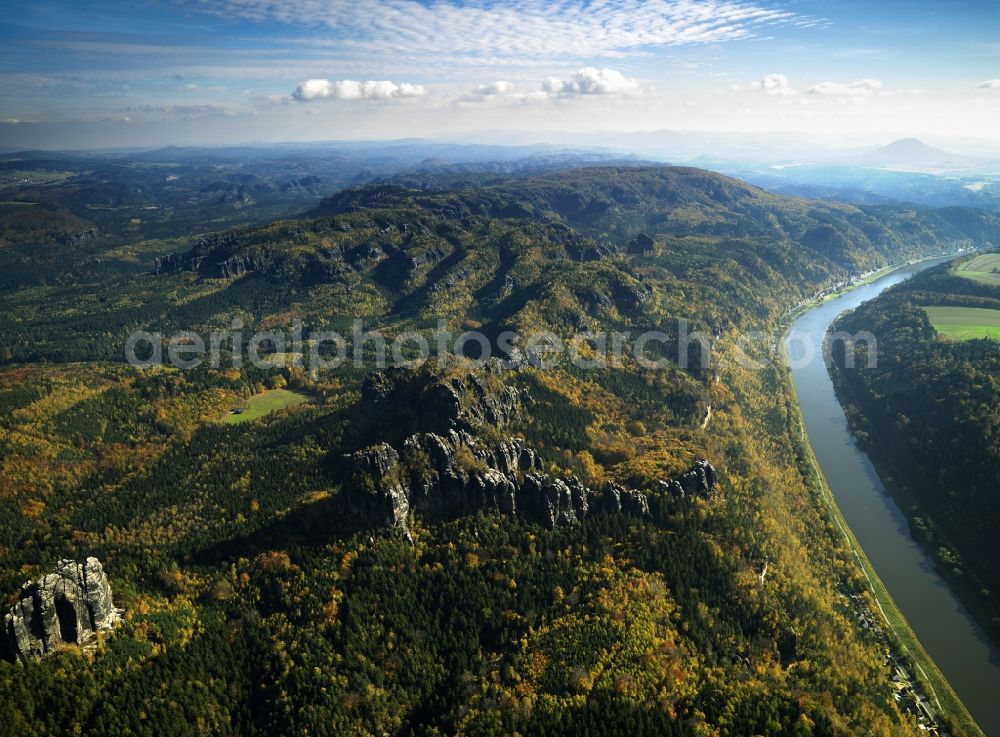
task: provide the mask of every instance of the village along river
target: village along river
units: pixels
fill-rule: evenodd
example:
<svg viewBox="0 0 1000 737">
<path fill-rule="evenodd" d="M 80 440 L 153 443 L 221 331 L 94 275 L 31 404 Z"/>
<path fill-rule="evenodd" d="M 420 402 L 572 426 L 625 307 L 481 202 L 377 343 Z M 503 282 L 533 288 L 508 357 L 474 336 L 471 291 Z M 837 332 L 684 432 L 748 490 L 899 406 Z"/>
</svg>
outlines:
<svg viewBox="0 0 1000 737">
<path fill-rule="evenodd" d="M 988 737 L 1000 737 L 1000 654 L 935 569 L 933 561 L 912 538 L 904 516 L 887 492 L 867 455 L 857 448 L 822 357 L 821 344 L 831 324 L 843 311 L 852 309 L 918 272 L 943 261 L 939 259 L 906 266 L 811 309 L 795 320 L 785 344 L 809 440 L 842 514 L 881 579 L 919 639 Z M 815 359 L 804 361 L 809 354 L 809 344 Z"/>
</svg>

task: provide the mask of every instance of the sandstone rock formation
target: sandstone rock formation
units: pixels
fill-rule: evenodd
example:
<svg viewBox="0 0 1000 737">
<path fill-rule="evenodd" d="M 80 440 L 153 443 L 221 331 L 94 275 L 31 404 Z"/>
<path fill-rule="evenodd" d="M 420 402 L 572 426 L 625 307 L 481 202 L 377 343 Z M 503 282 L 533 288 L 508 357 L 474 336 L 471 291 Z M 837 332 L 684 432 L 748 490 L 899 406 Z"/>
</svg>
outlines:
<svg viewBox="0 0 1000 737">
<path fill-rule="evenodd" d="M 121 615 L 113 605 L 111 588 L 102 566 L 96 558 L 90 557 L 82 564 L 69 559 L 60 560 L 54 572 L 23 585 L 20 601 L 5 615 L 3 636 L 0 640 L 5 657 L 24 661 L 43 657 L 67 645 L 87 645 L 94 641 L 97 632 L 110 632 Z"/>
<path fill-rule="evenodd" d="M 624 512 L 638 516 L 644 516 L 650 513 L 647 495 L 639 491 L 625 488 L 610 482 L 605 489 L 602 499 L 604 510 L 616 513 Z"/>
<path fill-rule="evenodd" d="M 407 491 L 401 484 L 399 469 L 399 454 L 388 444 L 384 442 L 351 455 L 354 473 L 352 478 L 354 493 L 350 496 L 353 512 L 368 520 L 398 528 L 409 538 L 407 519 L 409 512 L 409 501 Z"/>
<path fill-rule="evenodd" d="M 417 433 L 405 439 L 401 454 L 385 442 L 350 455 L 352 472 L 344 492 L 351 511 L 375 526 L 393 526 L 409 539 L 408 518 L 411 509 L 433 517 L 449 517 L 493 508 L 507 515 L 517 514 L 550 529 L 579 522 L 594 509 L 643 516 L 651 513 L 647 493 L 610 483 L 601 491 L 590 489 L 573 476 L 556 476 L 544 472 L 536 451 L 514 438 L 491 445 L 480 441 L 467 432 L 451 430 L 448 435 Z M 693 468 L 676 479 L 660 481 L 660 488 L 680 498 L 691 494 L 710 498 L 717 488 L 714 467 L 700 459 Z"/>
<path fill-rule="evenodd" d="M 528 399 L 489 373 L 482 378 L 472 374 L 429 383 L 426 377 L 403 369 L 374 372 L 364 384 L 359 410 L 381 440 L 346 457 L 344 496 L 349 511 L 373 526 L 392 526 L 409 540 L 408 518 L 411 510 L 432 517 L 447 517 L 493 509 L 508 515 L 519 515 L 548 528 L 579 523 L 594 509 L 643 516 L 651 513 L 647 493 L 609 483 L 602 491 L 591 490 L 574 477 L 547 474 L 536 451 L 516 438 L 485 441 L 479 432 L 485 428 L 503 428 L 512 422 L 522 403 Z M 679 498 L 690 496 L 712 497 L 717 483 L 715 468 L 702 459 L 683 475 L 659 482 L 660 491 Z"/>
<path fill-rule="evenodd" d="M 97 230 L 92 228 L 88 230 L 76 232 L 65 237 L 64 244 L 68 246 L 78 246 L 95 239 L 97 236 Z"/>
<path fill-rule="evenodd" d="M 660 489 L 680 498 L 690 495 L 700 495 L 707 498 L 711 497 L 715 490 L 717 482 L 715 469 L 706 460 L 699 460 L 691 469 L 675 479 L 660 482 Z"/>
<path fill-rule="evenodd" d="M 655 246 L 654 240 L 644 233 L 641 233 L 626 244 L 626 251 L 631 254 L 650 254 L 654 252 Z"/>
</svg>

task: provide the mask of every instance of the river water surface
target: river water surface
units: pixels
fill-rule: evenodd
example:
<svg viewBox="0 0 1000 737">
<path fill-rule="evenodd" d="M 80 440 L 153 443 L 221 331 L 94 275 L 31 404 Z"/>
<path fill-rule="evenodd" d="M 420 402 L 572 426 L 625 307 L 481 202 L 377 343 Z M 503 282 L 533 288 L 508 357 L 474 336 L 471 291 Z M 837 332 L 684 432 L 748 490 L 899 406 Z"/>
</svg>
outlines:
<svg viewBox="0 0 1000 737">
<path fill-rule="evenodd" d="M 941 259 L 907 266 L 816 307 L 796 319 L 786 341 L 793 377 L 810 442 L 841 512 L 886 587 L 926 649 L 988 737 L 1000 737 L 1000 652 L 989 640 L 945 582 L 936 572 L 933 561 L 910 536 L 906 520 L 884 487 L 867 455 L 856 447 L 823 359 L 820 346 L 829 327 L 839 314 L 877 296 L 883 290 L 936 263 Z M 816 358 L 806 363 L 810 350 Z"/>
</svg>

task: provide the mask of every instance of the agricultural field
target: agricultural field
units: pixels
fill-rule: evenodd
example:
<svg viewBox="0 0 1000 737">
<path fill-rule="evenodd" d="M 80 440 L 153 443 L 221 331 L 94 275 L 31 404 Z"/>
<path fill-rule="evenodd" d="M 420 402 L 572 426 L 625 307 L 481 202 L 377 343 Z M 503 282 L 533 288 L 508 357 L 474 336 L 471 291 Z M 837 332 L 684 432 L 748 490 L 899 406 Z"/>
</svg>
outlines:
<svg viewBox="0 0 1000 737">
<path fill-rule="evenodd" d="M 287 389 L 273 389 L 255 395 L 247 400 L 238 413 L 231 412 L 225 416 L 223 421 L 227 424 L 237 424 L 251 421 L 270 414 L 276 411 L 308 402 L 310 399 L 307 395 Z"/>
<path fill-rule="evenodd" d="M 955 272 L 961 276 L 980 283 L 992 285 L 1000 285 L 1000 253 L 990 253 L 977 256 L 966 263 L 956 266 Z"/>
<path fill-rule="evenodd" d="M 934 328 L 939 334 L 948 338 L 959 340 L 970 340 L 984 338 L 1000 340 L 1000 310 L 965 307 L 938 306 L 923 308 Z"/>
</svg>

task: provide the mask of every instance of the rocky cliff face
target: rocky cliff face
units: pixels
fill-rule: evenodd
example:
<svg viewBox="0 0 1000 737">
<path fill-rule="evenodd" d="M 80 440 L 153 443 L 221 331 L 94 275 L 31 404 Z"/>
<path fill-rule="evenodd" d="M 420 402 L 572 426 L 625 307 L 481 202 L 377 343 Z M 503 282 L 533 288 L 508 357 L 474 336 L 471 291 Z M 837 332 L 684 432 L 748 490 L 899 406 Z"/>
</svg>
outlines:
<svg viewBox="0 0 1000 737">
<path fill-rule="evenodd" d="M 409 539 L 408 518 L 411 509 L 433 517 L 446 517 L 492 509 L 508 515 L 517 514 L 548 528 L 576 524 L 594 510 L 643 516 L 650 514 L 647 493 L 610 483 L 600 491 L 584 486 L 575 476 L 557 476 L 544 472 L 536 452 L 515 438 L 489 446 L 466 432 L 453 430 L 446 435 L 419 433 L 406 438 L 401 454 L 385 442 L 350 455 L 352 473 L 344 493 L 351 510 L 372 525 L 394 527 Z M 716 492 L 715 468 L 702 459 L 692 469 L 676 479 L 660 481 L 660 489 L 680 498 L 694 494 L 708 499 Z"/>
<path fill-rule="evenodd" d="M 53 572 L 23 586 L 20 601 L 5 615 L 3 636 L 0 641 L 6 659 L 26 661 L 42 657 L 70 644 L 85 646 L 94 641 L 97 632 L 112 630 L 120 615 L 113 605 L 111 588 L 102 566 L 96 558 L 90 557 L 82 564 L 72 560 L 61 560 Z"/>
<path fill-rule="evenodd" d="M 680 498 L 690 495 L 698 495 L 708 498 L 714 493 L 717 481 L 715 469 L 706 460 L 698 460 L 691 469 L 674 479 L 661 481 L 659 485 L 662 490 Z"/>
<path fill-rule="evenodd" d="M 644 233 L 641 233 L 626 244 L 626 251 L 631 254 L 652 254 L 655 250 L 655 244 L 652 238 Z"/>
<path fill-rule="evenodd" d="M 97 237 L 97 229 L 88 229 L 90 230 L 81 231 L 73 233 L 65 237 L 64 244 L 68 246 L 78 246 L 93 240 Z"/>
<path fill-rule="evenodd" d="M 437 518 L 495 509 L 506 515 L 519 515 L 549 528 L 577 523 L 595 510 L 642 515 L 650 514 L 647 493 L 611 484 L 599 491 L 586 487 L 576 477 L 547 474 L 536 451 L 515 438 L 486 442 L 477 431 L 485 427 L 502 428 L 512 421 L 524 398 L 514 389 L 472 375 L 430 385 L 412 372 L 401 370 L 373 374 L 363 388 L 361 410 L 379 426 L 390 410 L 395 418 L 394 428 L 408 427 L 411 433 L 390 444 L 384 440 L 347 456 L 344 497 L 350 511 L 370 525 L 394 527 L 409 539 L 408 518 L 411 510 Z M 700 460 L 688 471 L 674 479 L 660 481 L 659 490 L 679 498 L 696 495 L 708 498 L 714 494 L 717 482 L 715 470 L 707 461 Z"/>
</svg>

